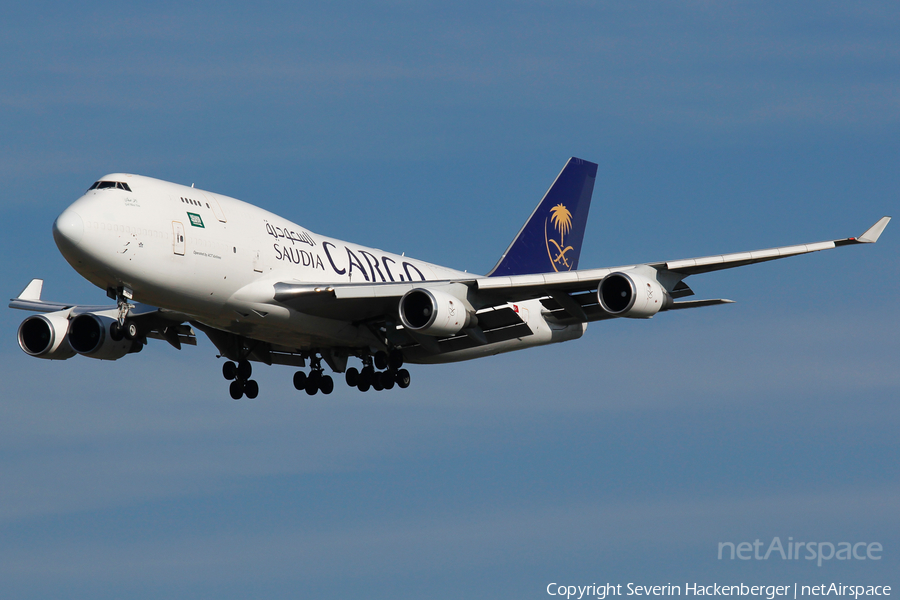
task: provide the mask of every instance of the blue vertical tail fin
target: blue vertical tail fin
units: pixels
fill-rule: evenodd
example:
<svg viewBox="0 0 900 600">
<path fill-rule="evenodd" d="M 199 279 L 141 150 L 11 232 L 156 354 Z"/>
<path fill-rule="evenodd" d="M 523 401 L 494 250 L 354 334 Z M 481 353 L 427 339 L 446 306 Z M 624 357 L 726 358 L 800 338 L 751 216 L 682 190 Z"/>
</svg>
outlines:
<svg viewBox="0 0 900 600">
<path fill-rule="evenodd" d="M 567 163 L 528 220 L 488 276 L 505 276 L 577 270 L 598 164 L 572 157 Z"/>
</svg>

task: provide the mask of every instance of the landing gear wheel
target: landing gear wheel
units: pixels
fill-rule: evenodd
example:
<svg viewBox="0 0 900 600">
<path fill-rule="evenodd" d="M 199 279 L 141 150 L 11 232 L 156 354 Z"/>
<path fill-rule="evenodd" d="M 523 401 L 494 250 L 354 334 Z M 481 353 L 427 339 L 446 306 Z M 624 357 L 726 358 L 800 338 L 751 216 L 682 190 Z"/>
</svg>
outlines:
<svg viewBox="0 0 900 600">
<path fill-rule="evenodd" d="M 239 400 L 243 396 L 244 390 L 244 383 L 239 380 L 234 380 L 230 385 L 229 389 L 231 397 L 235 400 Z"/>
<path fill-rule="evenodd" d="M 347 385 L 351 387 L 355 387 L 358 383 L 360 379 L 360 375 L 359 371 L 355 368 L 352 367 L 346 370 L 345 378 Z"/>
<path fill-rule="evenodd" d="M 123 340 L 125 335 L 122 327 L 117 322 L 113 322 L 110 326 L 109 330 L 110 336 L 112 340 L 117 342 Z"/>
<path fill-rule="evenodd" d="M 387 368 L 388 364 L 388 356 L 386 352 L 382 351 L 377 351 L 374 356 L 374 364 L 377 369 L 382 370 Z"/>
<path fill-rule="evenodd" d="M 305 372 L 301 371 L 297 371 L 293 377 L 293 384 L 296 390 L 304 390 L 306 386 L 307 380 L 307 376 Z"/>
<path fill-rule="evenodd" d="M 248 380 L 252 374 L 252 367 L 249 361 L 245 360 L 241 360 L 237 366 L 237 377 L 244 380 Z"/>
<path fill-rule="evenodd" d="M 222 372 L 225 379 L 228 380 L 234 380 L 237 375 L 237 367 L 233 361 L 228 361 L 223 364 Z"/>
<path fill-rule="evenodd" d="M 411 380 L 409 372 L 405 369 L 401 369 L 397 372 L 396 381 L 397 385 L 402 389 L 407 388 L 410 384 Z"/>
<path fill-rule="evenodd" d="M 384 390 L 382 372 L 375 372 L 372 378 L 372 388 L 377 391 L 381 391 Z"/>
<path fill-rule="evenodd" d="M 125 338 L 129 340 L 133 340 L 138 338 L 140 334 L 140 330 L 137 324 L 132 320 L 126 320 L 124 326 L 124 334 Z"/>
<path fill-rule="evenodd" d="M 331 376 L 326 375 L 321 377 L 321 379 L 319 383 L 319 387 L 323 394 L 327 395 L 333 392 L 334 386 L 334 382 Z"/>
<path fill-rule="evenodd" d="M 361 376 L 357 384 L 357 389 L 361 392 L 367 392 L 370 388 L 371 384 L 369 379 Z"/>
<path fill-rule="evenodd" d="M 312 371 L 307 378 L 305 390 L 308 395 L 312 396 L 316 394 L 319 389 L 319 385 L 321 378 L 321 373 L 316 371 Z"/>
<path fill-rule="evenodd" d="M 258 396 L 259 390 L 258 383 L 254 380 L 248 380 L 244 387 L 244 392 L 249 399 L 254 399 Z"/>
<path fill-rule="evenodd" d="M 388 365 L 391 370 L 397 371 L 402 367 L 403 363 L 403 353 L 398 349 L 393 349 L 390 353 L 388 361 Z"/>
<path fill-rule="evenodd" d="M 389 370 L 382 373 L 381 380 L 382 385 L 385 390 L 391 390 L 395 386 L 396 374 L 394 371 Z"/>
</svg>

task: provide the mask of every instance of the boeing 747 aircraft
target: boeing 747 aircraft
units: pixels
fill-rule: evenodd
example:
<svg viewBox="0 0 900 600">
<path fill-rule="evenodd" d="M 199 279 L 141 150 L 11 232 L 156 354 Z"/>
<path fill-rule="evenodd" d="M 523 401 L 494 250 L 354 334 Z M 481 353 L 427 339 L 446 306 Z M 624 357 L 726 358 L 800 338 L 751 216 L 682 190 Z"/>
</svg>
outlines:
<svg viewBox="0 0 900 600">
<path fill-rule="evenodd" d="M 61 360 L 77 355 L 112 361 L 139 352 L 150 339 L 164 340 L 176 348 L 196 344 L 195 330 L 205 333 L 226 360 L 222 371 L 234 399 L 257 397 L 260 388 L 252 377 L 252 362 L 295 366 L 294 386 L 310 395 L 333 392 L 334 382 L 322 363 L 361 391 L 408 387 L 411 377 L 404 364 L 453 362 L 580 338 L 590 322 L 616 318 L 651 318 L 659 312 L 729 303 L 726 299 L 683 300 L 694 293 L 684 281 L 688 276 L 853 244 L 875 243 L 891 218 L 885 216 L 859 237 L 755 251 L 579 271 L 578 264 L 598 165 L 571 157 L 490 274 L 479 276 L 319 235 L 266 210 L 226 196 L 142 176 L 120 173 L 104 176 L 58 216 L 52 235 L 62 255 L 78 273 L 105 291 L 116 306 L 82 306 L 41 300 L 43 280 L 33 279 L 9 307 L 42 313 L 27 317 L 18 328 L 19 347 L 33 357 Z M 348 367 L 352 358 L 362 364 Z"/>
</svg>

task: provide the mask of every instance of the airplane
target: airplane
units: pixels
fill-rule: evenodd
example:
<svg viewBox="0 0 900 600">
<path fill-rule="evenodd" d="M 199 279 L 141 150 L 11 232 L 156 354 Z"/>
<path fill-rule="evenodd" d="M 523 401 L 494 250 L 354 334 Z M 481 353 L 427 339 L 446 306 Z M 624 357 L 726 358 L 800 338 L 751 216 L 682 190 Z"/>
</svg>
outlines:
<svg viewBox="0 0 900 600">
<path fill-rule="evenodd" d="M 694 294 L 684 280 L 689 276 L 844 246 L 876 242 L 891 218 L 885 215 L 859 237 L 697 258 L 581 270 L 577 269 L 598 165 L 571 157 L 490 273 L 480 276 L 317 234 L 276 214 L 227 196 L 139 175 L 115 173 L 102 177 L 56 218 L 51 231 L 59 251 L 77 272 L 104 291 L 116 305 L 84 306 L 42 300 L 42 279 L 34 279 L 8 306 L 38 313 L 25 318 L 18 330 L 18 344 L 27 355 L 59 361 L 78 355 L 112 361 L 140 352 L 149 339 L 164 340 L 176 348 L 197 344 L 196 331 L 204 333 L 218 349 L 231 398 L 256 398 L 260 388 L 252 376 L 252 362 L 295 367 L 294 386 L 310 395 L 332 393 L 335 384 L 322 363 L 361 391 L 409 387 L 410 375 L 404 365 L 461 361 L 580 338 L 590 322 L 616 318 L 650 318 L 661 312 L 731 303 L 726 299 L 684 300 Z M 348 366 L 350 359 L 362 361 L 360 367 Z"/>
</svg>

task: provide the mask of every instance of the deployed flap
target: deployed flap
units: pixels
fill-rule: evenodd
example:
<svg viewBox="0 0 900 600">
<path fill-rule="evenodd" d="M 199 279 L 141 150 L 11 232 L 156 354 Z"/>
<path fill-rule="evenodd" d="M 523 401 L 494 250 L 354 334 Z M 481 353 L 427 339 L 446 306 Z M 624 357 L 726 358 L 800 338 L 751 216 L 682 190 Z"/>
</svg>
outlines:
<svg viewBox="0 0 900 600">
<path fill-rule="evenodd" d="M 563 272 L 573 271 L 577 268 L 597 170 L 597 164 L 572 157 L 567 163 L 530 217 L 492 271 L 487 276 L 508 276 L 534 273 Z"/>
<path fill-rule="evenodd" d="M 439 338 L 416 334 L 408 329 L 402 332 L 409 337 L 413 344 L 400 344 L 404 351 L 404 356 L 422 359 L 432 355 L 462 350 L 482 345 L 496 343 L 530 336 L 534 333 L 514 309 L 507 307 L 483 309 L 477 313 L 479 327 L 479 332 L 464 330 L 453 336 Z"/>
<path fill-rule="evenodd" d="M 668 308 L 671 310 L 693 308 L 735 303 L 733 300 L 725 299 L 708 299 L 706 300 L 699 300 L 675 302 Z"/>
</svg>

